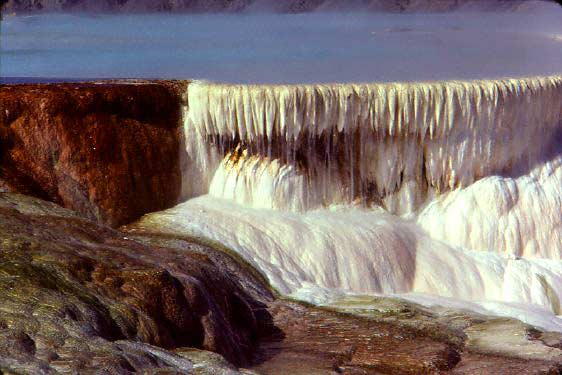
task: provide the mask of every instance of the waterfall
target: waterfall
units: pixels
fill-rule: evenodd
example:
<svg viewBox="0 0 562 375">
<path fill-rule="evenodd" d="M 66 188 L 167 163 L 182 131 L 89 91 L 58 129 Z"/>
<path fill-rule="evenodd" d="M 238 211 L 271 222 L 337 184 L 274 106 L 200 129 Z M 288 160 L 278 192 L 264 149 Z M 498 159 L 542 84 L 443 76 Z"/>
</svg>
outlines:
<svg viewBox="0 0 562 375">
<path fill-rule="evenodd" d="M 532 304 L 552 313 L 559 313 L 562 293 L 562 76 L 515 79 L 418 83 L 282 85 L 237 85 L 194 82 L 188 88 L 184 112 L 187 164 L 183 188 L 190 200 L 170 210 L 145 217 L 142 222 L 216 240 L 235 250 L 262 271 L 279 291 L 317 303 L 325 293 L 424 293 L 470 301 Z M 554 328 L 562 330 L 561 321 Z"/>
<path fill-rule="evenodd" d="M 560 130 L 559 123 L 562 104 L 562 77 L 459 82 L 316 85 L 234 85 L 195 83 L 189 86 L 185 126 L 188 151 L 197 167 L 201 185 L 193 189 L 193 196 L 207 193 L 213 177 L 225 179 L 212 185 L 224 185 L 223 189 L 212 189 L 213 193 L 224 194 L 242 203 L 258 206 L 283 208 L 284 202 L 275 198 L 293 195 L 293 191 L 270 195 L 274 202 L 266 202 L 261 190 L 245 183 L 265 184 L 261 180 L 277 169 L 272 179 L 281 174 L 295 177 L 282 179 L 288 182 L 286 187 L 303 196 L 299 205 L 288 199 L 286 208 L 309 209 L 332 203 L 348 202 L 358 199 L 383 206 L 394 214 L 412 212 L 434 194 L 468 186 L 480 178 L 491 175 L 512 175 L 525 172 L 533 165 L 541 161 L 543 150 Z M 215 176 L 219 163 L 229 154 L 219 176 Z M 231 186 L 238 180 L 244 187 Z"/>
</svg>

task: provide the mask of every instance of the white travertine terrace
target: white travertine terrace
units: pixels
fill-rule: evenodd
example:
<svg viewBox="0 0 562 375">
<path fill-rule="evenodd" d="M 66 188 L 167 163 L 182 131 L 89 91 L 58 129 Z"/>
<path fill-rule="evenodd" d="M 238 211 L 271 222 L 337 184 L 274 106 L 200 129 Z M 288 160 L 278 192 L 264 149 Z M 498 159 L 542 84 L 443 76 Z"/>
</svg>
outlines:
<svg viewBox="0 0 562 375">
<path fill-rule="evenodd" d="M 505 175 L 524 172 L 541 158 L 543 150 L 552 140 L 552 133 L 560 131 L 559 124 L 562 107 L 562 77 L 459 82 L 319 85 L 229 85 L 196 83 L 189 86 L 186 125 L 189 154 L 198 156 L 205 182 L 209 183 L 220 160 L 234 145 L 243 144 L 254 154 L 269 158 L 279 158 L 294 167 L 305 161 L 317 189 L 324 189 L 335 181 L 326 181 L 328 174 L 346 185 L 348 197 L 356 198 L 370 188 L 376 196 L 383 198 L 396 193 L 405 186 L 411 191 L 414 184 L 418 194 L 427 187 L 441 191 L 467 186 L 482 177 L 497 174 Z M 318 192 L 318 201 L 333 202 L 329 192 Z M 207 191 L 208 185 L 202 187 L 200 193 Z M 330 165 L 332 161 L 341 165 Z"/>
<path fill-rule="evenodd" d="M 205 194 L 232 199 L 247 206 L 302 211 L 332 204 L 359 200 L 383 206 L 392 213 L 411 214 L 437 197 L 432 207 L 423 211 L 421 225 L 436 237 L 475 249 L 492 249 L 517 255 L 546 256 L 559 259 L 562 252 L 560 229 L 560 195 L 555 154 L 561 149 L 562 77 L 550 77 L 465 82 L 260 86 L 195 83 L 189 86 L 185 128 L 189 154 L 203 184 L 195 187 L 194 195 Z M 461 221 L 453 228 L 444 229 L 439 220 L 448 215 L 448 222 Z M 479 214 L 479 225 L 488 226 L 481 232 L 467 223 Z M 463 211 L 470 211 L 468 221 L 457 219 Z M 454 197 L 443 198 L 443 193 L 455 190 Z M 473 186 L 474 182 L 489 176 L 496 176 Z M 435 210 L 447 211 L 437 216 Z M 447 202 L 444 208 L 438 202 Z"/>
<path fill-rule="evenodd" d="M 309 288 L 360 293 L 426 293 L 472 301 L 495 301 L 537 305 L 552 313 L 561 315 L 562 281 L 562 76 L 462 82 L 264 86 L 199 83 L 188 85 L 185 127 L 187 158 L 186 193 L 194 198 L 174 209 L 142 219 L 165 228 L 175 228 L 216 240 L 234 249 L 260 269 L 281 292 L 316 301 Z M 562 321 L 553 325 L 562 328 Z"/>
</svg>

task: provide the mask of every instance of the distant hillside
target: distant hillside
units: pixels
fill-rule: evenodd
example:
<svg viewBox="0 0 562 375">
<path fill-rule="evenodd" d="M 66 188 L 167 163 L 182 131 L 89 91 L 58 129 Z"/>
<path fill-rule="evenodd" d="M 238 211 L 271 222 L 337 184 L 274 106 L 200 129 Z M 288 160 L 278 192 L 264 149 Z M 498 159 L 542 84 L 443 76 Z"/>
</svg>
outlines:
<svg viewBox="0 0 562 375">
<path fill-rule="evenodd" d="M 179 12 L 228 12 L 251 11 L 295 12 L 352 10 L 398 12 L 441 12 L 457 10 L 500 10 L 510 11 L 543 9 L 554 5 L 557 1 L 551 0 L 0 0 L 4 14 L 16 12 L 65 11 L 128 12 L 164 11 Z"/>
</svg>

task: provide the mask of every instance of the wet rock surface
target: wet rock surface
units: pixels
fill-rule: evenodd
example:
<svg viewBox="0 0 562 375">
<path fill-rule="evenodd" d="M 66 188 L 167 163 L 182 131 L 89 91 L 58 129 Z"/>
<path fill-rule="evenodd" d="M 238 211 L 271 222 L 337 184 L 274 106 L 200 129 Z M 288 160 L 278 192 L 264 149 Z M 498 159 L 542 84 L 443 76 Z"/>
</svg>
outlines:
<svg viewBox="0 0 562 375">
<path fill-rule="evenodd" d="M 458 354 L 453 366 L 439 372 L 441 373 L 462 374 L 504 374 L 511 373 L 534 374 L 558 374 L 562 369 L 562 351 L 559 350 L 562 334 L 553 332 L 542 332 L 515 319 L 481 315 L 470 311 L 453 309 L 437 306 L 430 308 L 424 307 L 402 300 L 385 297 L 356 296 L 344 299 L 329 306 L 333 310 L 356 317 L 362 317 L 373 323 L 387 323 L 399 328 L 404 332 L 402 337 L 415 337 L 430 338 L 445 344 Z M 396 373 L 408 373 L 409 369 L 397 368 Z"/>
<path fill-rule="evenodd" d="M 248 363 L 256 346 L 260 330 L 257 317 L 262 305 L 243 291 L 235 276 L 226 269 L 219 268 L 206 253 L 217 252 L 207 247 L 192 244 L 198 251 L 148 246 L 128 239 L 121 233 L 82 218 L 53 204 L 25 196 L 3 193 L 0 197 L 0 343 L 0 368 L 29 373 L 75 372 L 99 370 L 121 373 L 140 369 L 168 367 L 183 371 L 190 367 L 193 362 L 172 351 L 179 348 L 195 347 L 219 353 L 236 365 Z M 262 294 L 265 299 L 272 298 L 264 288 Z M 261 313 L 260 322 L 266 318 Z"/>
<path fill-rule="evenodd" d="M 95 219 L 114 227 L 132 221 L 145 213 L 169 207 L 177 202 L 181 181 L 178 153 L 179 147 L 178 126 L 180 122 L 180 93 L 182 84 L 171 82 L 145 82 L 141 84 L 134 82 L 105 82 L 105 83 L 38 85 L 1 85 L 0 91 L 0 191 L 18 192 L 49 200 L 74 210 L 91 219 Z"/>
<path fill-rule="evenodd" d="M 465 311 L 437 307 L 429 309 L 410 302 L 387 297 L 356 296 L 322 307 L 316 307 L 281 298 L 270 300 L 263 294 L 263 287 L 258 286 L 261 278 L 259 274 L 249 283 L 240 281 L 249 294 L 267 305 L 267 318 L 261 325 L 260 342 L 249 369 L 262 374 L 425 374 L 503 374 L 507 373 L 538 374 L 557 374 L 562 368 L 562 352 L 559 348 L 562 341 L 562 334 L 541 332 L 514 319 L 491 317 Z M 188 239 L 156 232 L 141 221 L 121 228 L 131 237 L 146 244 L 176 247 L 202 239 Z M 223 264 L 233 272 L 240 274 L 242 269 Z M 228 249 L 221 248 L 219 244 L 212 244 L 228 254 Z"/>
<path fill-rule="evenodd" d="M 511 373 L 534 374 L 557 374 L 562 370 L 560 352 L 556 350 L 556 358 L 548 355 L 552 349 L 533 340 L 520 340 L 516 343 L 510 342 L 511 350 L 499 353 L 494 349 L 503 345 L 503 337 L 525 335 L 530 327 L 520 327 L 520 322 L 487 317 L 483 318 L 487 327 L 486 334 L 494 343 L 491 347 L 484 348 L 467 340 L 467 333 L 457 327 L 451 318 L 436 316 L 408 303 L 384 298 L 377 302 L 384 306 L 390 303 L 396 305 L 396 310 L 373 314 L 371 309 L 370 316 L 337 312 L 319 308 L 305 307 L 288 301 L 276 302 L 271 307 L 274 323 L 284 334 L 283 340 L 271 340 L 261 346 L 261 355 L 269 358 L 252 369 L 268 374 L 290 373 L 295 374 L 446 374 L 502 374 Z M 469 314 L 453 312 L 455 323 L 468 327 L 476 327 L 479 320 Z M 525 346 L 535 346 L 542 354 L 529 358 Z M 502 329 L 503 335 L 494 339 L 498 329 Z"/>
<path fill-rule="evenodd" d="M 393 374 L 405 373 L 409 374 L 436 373 L 452 369 L 460 359 L 459 350 L 452 344 L 419 334 L 412 330 L 393 324 L 372 321 L 321 309 L 304 306 L 286 301 L 271 306 L 274 323 L 284 332 L 284 340 L 276 342 L 273 340 L 262 346 L 262 355 L 273 357 L 255 368 L 266 373 L 279 373 L 320 374 L 329 372 L 352 374 L 376 373 Z"/>
<path fill-rule="evenodd" d="M 221 246 L 204 240 L 152 232 L 134 224 L 115 230 L 91 221 L 49 202 L 17 194 L 0 193 L 0 369 L 5 372 L 42 373 L 70 372 L 77 373 L 107 372 L 121 374 L 139 371 L 146 373 L 244 374 L 438 374 L 500 374 L 517 372 L 524 374 L 556 374 L 562 370 L 561 334 L 540 332 L 513 319 L 486 317 L 466 312 L 423 308 L 408 302 L 383 297 L 340 302 L 326 307 L 315 307 L 276 297 L 260 274 Z"/>
</svg>

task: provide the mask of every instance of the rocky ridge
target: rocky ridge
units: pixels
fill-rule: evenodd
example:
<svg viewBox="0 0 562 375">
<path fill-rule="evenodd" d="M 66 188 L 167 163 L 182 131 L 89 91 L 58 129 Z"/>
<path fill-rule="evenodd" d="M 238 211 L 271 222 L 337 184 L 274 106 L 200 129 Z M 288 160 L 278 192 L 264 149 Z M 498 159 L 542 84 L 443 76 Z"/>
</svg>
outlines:
<svg viewBox="0 0 562 375">
<path fill-rule="evenodd" d="M 145 245 L 129 239 L 122 233 L 90 221 L 51 203 L 16 194 L 0 193 L 0 338 L 0 367 L 31 373 L 43 373 L 102 369 L 122 373 L 139 369 L 186 366 L 174 351 L 187 347 L 195 347 L 220 353 L 232 363 L 239 365 L 250 363 L 262 322 L 267 322 L 267 317 L 260 315 L 264 305 L 257 299 L 271 300 L 272 296 L 265 287 L 251 297 L 238 282 L 239 277 L 257 284 L 252 275 L 244 276 L 245 271 L 238 266 L 236 276 L 229 268 L 217 265 L 217 256 L 224 263 L 237 264 L 223 254 L 202 245 L 191 244 L 187 247 L 174 249 Z"/>
<path fill-rule="evenodd" d="M 435 11 L 439 12 L 457 10 L 529 10 L 538 9 L 546 2 L 554 3 L 554 1 L 544 0 L 400 0 L 389 1 L 385 0 L 288 0 L 280 1 L 264 0 L 117 0 L 6 0 L 4 7 L 5 13 L 20 12 L 64 11 L 139 12 L 153 11 L 176 12 L 229 12 L 252 11 L 270 11 L 287 13 L 318 11 L 351 10 L 397 12 L 415 12 L 420 11 L 431 12 Z"/>
</svg>

